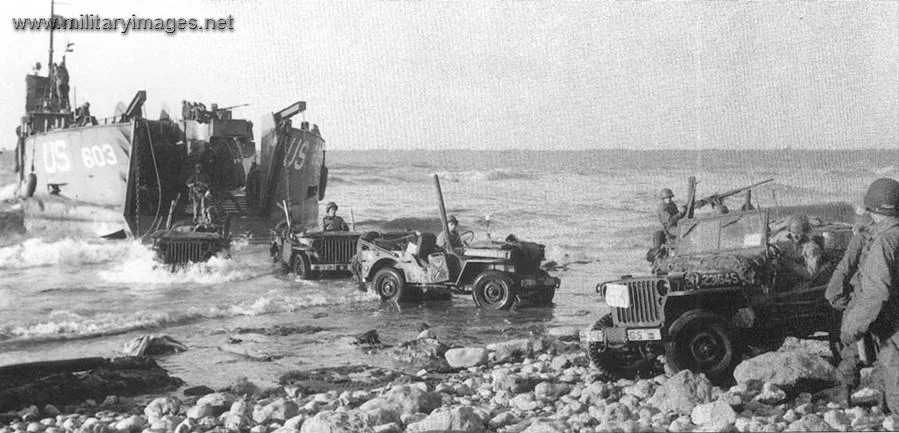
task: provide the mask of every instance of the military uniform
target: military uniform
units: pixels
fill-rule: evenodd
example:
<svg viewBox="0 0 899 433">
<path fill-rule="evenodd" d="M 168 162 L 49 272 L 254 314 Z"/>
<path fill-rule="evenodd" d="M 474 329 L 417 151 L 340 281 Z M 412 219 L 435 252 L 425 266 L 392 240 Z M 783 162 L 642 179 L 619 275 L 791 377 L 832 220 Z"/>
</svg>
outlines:
<svg viewBox="0 0 899 433">
<path fill-rule="evenodd" d="M 657 212 L 659 217 L 660 222 L 665 232 L 669 237 L 673 237 L 677 235 L 676 231 L 676 227 L 680 219 L 685 215 L 679 211 L 677 205 L 673 202 L 661 202 Z"/>
<path fill-rule="evenodd" d="M 460 235 L 452 229 L 449 233 L 449 244 L 447 244 L 447 237 L 445 232 L 441 232 L 437 237 L 436 244 L 441 247 L 448 251 L 451 247 L 454 250 L 465 247 L 463 243 L 462 243 Z"/>
<path fill-rule="evenodd" d="M 825 292 L 825 298 L 836 311 L 837 316 L 846 309 L 852 300 L 853 293 L 859 286 L 859 276 L 858 271 L 871 240 L 870 233 L 866 230 L 861 230 L 852 237 L 842 258 L 834 270 Z M 858 344 L 849 344 L 842 347 L 840 351 L 840 360 L 837 369 L 843 379 L 843 394 L 840 399 L 846 400 L 850 391 L 859 385 L 860 378 L 858 369 L 859 359 Z M 835 334 L 839 334 L 839 329 L 835 329 Z"/>
<path fill-rule="evenodd" d="M 322 225 L 324 231 L 349 231 L 349 227 L 343 219 L 344 218 L 334 215 L 336 216 L 326 216 L 323 218 Z"/>
<path fill-rule="evenodd" d="M 880 340 L 881 346 L 877 361 L 877 366 L 884 381 L 884 395 L 887 406 L 893 413 L 899 414 L 899 261 L 899 218 L 889 216 L 871 226 L 872 239 L 866 255 L 860 266 L 857 291 L 844 314 L 841 329 L 841 342 L 848 345 L 856 342 L 867 332 L 871 332 Z"/>
</svg>

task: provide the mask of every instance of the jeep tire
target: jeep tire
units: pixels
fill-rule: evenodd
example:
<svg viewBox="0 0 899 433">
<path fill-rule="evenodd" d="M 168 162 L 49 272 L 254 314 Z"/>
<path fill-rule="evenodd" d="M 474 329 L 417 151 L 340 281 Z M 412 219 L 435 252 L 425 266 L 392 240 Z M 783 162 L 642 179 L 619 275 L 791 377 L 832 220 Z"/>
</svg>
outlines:
<svg viewBox="0 0 899 433">
<path fill-rule="evenodd" d="M 588 358 L 596 369 L 601 380 L 611 381 L 621 379 L 633 379 L 639 376 L 650 376 L 657 373 L 653 360 L 647 359 L 634 347 L 610 348 L 599 342 L 589 342 L 585 348 Z M 612 327 L 613 323 L 611 314 L 607 314 L 593 324 L 590 330 L 600 330 Z"/>
<path fill-rule="evenodd" d="M 726 323 L 721 319 L 709 314 L 698 314 L 690 318 L 670 334 L 670 340 L 666 345 L 666 362 L 676 371 L 688 369 L 696 373 L 704 373 L 711 381 L 720 383 L 730 380 L 733 370 L 740 358 L 730 330 Z"/>
<path fill-rule="evenodd" d="M 416 289 L 407 285 L 403 274 L 392 266 L 388 266 L 376 272 L 372 282 L 372 286 L 374 290 L 380 297 L 384 301 L 406 302 L 416 300 L 418 291 Z"/>
<path fill-rule="evenodd" d="M 299 253 L 295 253 L 291 265 L 291 269 L 295 274 L 297 279 L 306 280 L 312 278 L 312 272 L 311 272 L 308 259 L 305 254 Z"/>
<path fill-rule="evenodd" d="M 486 270 L 477 276 L 473 282 L 472 295 L 477 306 L 500 310 L 505 310 L 510 308 L 514 303 L 515 299 L 514 282 L 509 276 L 499 271 L 493 270 Z"/>
</svg>

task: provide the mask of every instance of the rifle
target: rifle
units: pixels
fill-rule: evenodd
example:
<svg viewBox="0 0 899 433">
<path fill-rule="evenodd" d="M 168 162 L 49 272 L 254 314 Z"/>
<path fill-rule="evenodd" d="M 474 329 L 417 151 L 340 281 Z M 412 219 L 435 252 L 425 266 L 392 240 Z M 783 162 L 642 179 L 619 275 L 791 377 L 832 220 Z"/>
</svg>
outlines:
<svg viewBox="0 0 899 433">
<path fill-rule="evenodd" d="M 747 186 L 727 191 L 723 193 L 715 193 L 698 200 L 693 207 L 694 209 L 698 209 L 706 205 L 711 204 L 720 205 L 724 199 L 767 183 L 774 181 L 774 179 L 772 178 Z"/>
<path fill-rule="evenodd" d="M 248 103 L 244 103 L 246 104 L 240 104 L 227 107 L 219 108 L 214 109 L 216 110 L 209 110 L 212 111 L 224 111 L 242 107 L 249 106 L 250 104 Z"/>
</svg>

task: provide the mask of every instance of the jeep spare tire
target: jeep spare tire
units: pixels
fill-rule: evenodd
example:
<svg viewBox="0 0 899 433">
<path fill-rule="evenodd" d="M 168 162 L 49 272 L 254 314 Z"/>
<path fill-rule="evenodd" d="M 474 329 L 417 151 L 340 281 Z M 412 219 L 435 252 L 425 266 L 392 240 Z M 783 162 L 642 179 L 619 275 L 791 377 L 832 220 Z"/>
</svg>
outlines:
<svg viewBox="0 0 899 433">
<path fill-rule="evenodd" d="M 513 280 L 507 275 L 501 272 L 494 270 L 487 270 L 478 275 L 473 284 L 472 295 L 476 304 L 481 307 L 503 310 L 510 308 L 515 301 L 514 284 Z"/>
<path fill-rule="evenodd" d="M 414 296 L 412 288 L 407 286 L 403 274 L 395 268 L 388 266 L 378 271 L 375 275 L 373 281 L 373 288 L 383 301 L 389 301 L 404 302 L 412 300 Z"/>
<path fill-rule="evenodd" d="M 686 322 L 672 324 L 671 340 L 666 346 L 666 362 L 676 370 L 688 369 L 696 373 L 703 373 L 714 382 L 728 381 L 739 358 L 737 351 L 727 324 L 721 319 L 709 314 L 698 314 L 688 318 L 689 312 L 680 319 Z"/>
</svg>

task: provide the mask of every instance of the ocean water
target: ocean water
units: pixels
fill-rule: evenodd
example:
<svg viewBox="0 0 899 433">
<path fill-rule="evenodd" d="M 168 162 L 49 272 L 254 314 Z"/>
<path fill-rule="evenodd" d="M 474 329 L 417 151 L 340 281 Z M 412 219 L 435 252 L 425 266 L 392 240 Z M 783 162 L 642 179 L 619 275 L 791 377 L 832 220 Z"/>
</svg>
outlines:
<svg viewBox="0 0 899 433">
<path fill-rule="evenodd" d="M 153 267 L 150 249 L 134 240 L 108 241 L 5 233 L 0 239 L 0 365 L 83 356 L 115 356 L 128 341 L 142 334 L 167 334 L 191 347 L 187 352 L 162 358 L 161 363 L 190 384 L 224 385 L 240 375 L 262 384 L 273 384 L 284 371 L 334 365 L 363 363 L 404 368 L 383 355 L 364 353 L 351 344 L 354 335 L 376 328 L 384 344 L 398 344 L 415 336 L 423 322 L 429 324 L 442 339 L 459 344 L 482 344 L 541 332 L 548 326 L 589 326 L 605 307 L 595 299 L 594 286 L 601 281 L 649 271 L 643 258 L 656 225 L 657 190 L 670 186 L 682 202 L 688 176 L 698 176 L 698 195 L 721 192 L 772 177 L 775 181 L 753 192 L 756 204 L 762 207 L 842 201 L 858 205 L 868 183 L 880 176 L 899 178 L 896 151 L 667 151 L 477 152 L 461 151 L 328 152 L 330 177 L 326 199 L 340 204 L 339 214 L 362 230 L 435 230 L 439 227 L 436 194 L 431 175 L 439 174 L 448 211 L 459 218 L 461 229 L 473 231 L 478 239 L 510 235 L 546 244 L 547 257 L 560 266 L 551 274 L 563 278 L 553 306 L 500 312 L 477 309 L 469 297 L 407 305 L 383 304 L 375 295 L 358 291 L 349 279 L 298 281 L 271 265 L 266 245 L 238 243 L 231 259 L 217 259 L 174 273 Z M 10 198 L 13 179 L 7 154 L 1 155 L 0 200 Z M 285 335 L 248 331 L 279 326 Z M 743 199 L 735 197 L 728 204 L 737 208 Z M 16 203 L 7 201 L 3 208 L 14 209 Z"/>
</svg>

